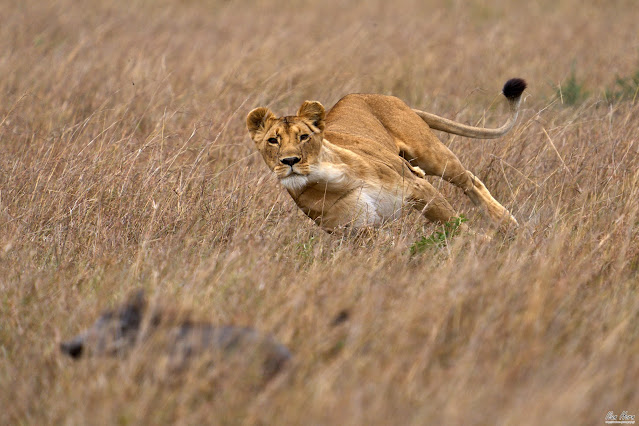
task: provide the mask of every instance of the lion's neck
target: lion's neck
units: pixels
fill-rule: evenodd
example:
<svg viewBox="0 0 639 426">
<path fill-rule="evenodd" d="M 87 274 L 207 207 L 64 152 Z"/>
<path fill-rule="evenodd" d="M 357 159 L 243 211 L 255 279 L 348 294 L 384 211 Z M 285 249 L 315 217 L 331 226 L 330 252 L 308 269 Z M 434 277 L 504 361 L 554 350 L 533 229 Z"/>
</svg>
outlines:
<svg viewBox="0 0 639 426">
<path fill-rule="evenodd" d="M 345 162 L 343 149 L 330 143 L 328 140 L 324 139 L 322 147 L 316 165 L 311 168 L 311 174 L 309 175 L 311 182 L 317 182 L 321 185 L 327 185 L 331 189 L 341 190 L 343 185 L 347 184 L 352 179 L 351 175 L 351 171 L 347 162 Z"/>
<path fill-rule="evenodd" d="M 322 148 L 315 163 L 311 166 L 309 175 L 305 176 L 296 176 L 289 182 L 282 182 L 298 205 L 303 208 L 309 204 L 315 204 L 318 199 L 328 200 L 341 197 L 345 191 L 349 191 L 356 187 L 360 184 L 359 180 L 353 177 L 348 163 L 344 161 L 344 150 L 332 144 L 328 141 L 324 139 Z"/>
<path fill-rule="evenodd" d="M 310 168 L 310 172 L 307 176 L 292 175 L 280 181 L 286 188 L 293 198 L 297 200 L 300 195 L 312 189 L 319 189 L 324 192 L 328 191 L 341 190 L 343 185 L 347 182 L 348 170 L 346 163 L 344 162 L 338 152 L 339 149 L 324 139 L 322 148 L 315 162 Z"/>
<path fill-rule="evenodd" d="M 297 182 L 299 186 L 285 185 L 288 191 L 300 209 L 320 225 L 329 228 L 351 223 L 361 225 L 381 223 L 386 217 L 394 217 L 401 205 L 401 197 L 383 190 L 374 182 L 369 180 L 361 164 L 361 159 L 348 150 L 332 144 L 325 139 L 322 149 L 308 176 L 299 176 L 294 179 L 304 179 Z"/>
<path fill-rule="evenodd" d="M 322 148 L 319 155 L 318 159 L 320 163 L 325 162 L 336 164 L 337 163 L 344 163 L 337 152 L 341 149 L 326 139 L 323 139 L 322 144 Z"/>
</svg>

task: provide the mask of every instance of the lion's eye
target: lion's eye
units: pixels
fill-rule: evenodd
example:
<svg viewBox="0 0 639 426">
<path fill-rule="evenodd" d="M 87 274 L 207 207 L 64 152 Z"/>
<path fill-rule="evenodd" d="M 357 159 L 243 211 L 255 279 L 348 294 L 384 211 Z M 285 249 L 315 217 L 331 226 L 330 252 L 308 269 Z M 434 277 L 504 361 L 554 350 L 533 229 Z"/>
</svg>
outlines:
<svg viewBox="0 0 639 426">
<path fill-rule="evenodd" d="M 277 138 L 272 137 L 268 139 L 268 143 L 276 145 L 277 143 L 278 145 L 278 141 Z"/>
<path fill-rule="evenodd" d="M 306 140 L 310 137 L 309 136 L 308 134 L 303 134 L 299 136 L 299 139 L 302 141 Z"/>
</svg>

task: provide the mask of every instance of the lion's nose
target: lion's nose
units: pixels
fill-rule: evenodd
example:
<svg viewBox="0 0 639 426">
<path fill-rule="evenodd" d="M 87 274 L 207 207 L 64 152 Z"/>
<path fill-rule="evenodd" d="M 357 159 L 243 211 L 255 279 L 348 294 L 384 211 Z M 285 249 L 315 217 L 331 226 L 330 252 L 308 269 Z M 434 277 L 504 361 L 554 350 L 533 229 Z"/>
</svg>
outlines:
<svg viewBox="0 0 639 426">
<path fill-rule="evenodd" d="M 289 157 L 279 160 L 284 164 L 290 166 L 292 166 L 297 163 L 300 162 L 301 158 L 299 157 Z"/>
</svg>

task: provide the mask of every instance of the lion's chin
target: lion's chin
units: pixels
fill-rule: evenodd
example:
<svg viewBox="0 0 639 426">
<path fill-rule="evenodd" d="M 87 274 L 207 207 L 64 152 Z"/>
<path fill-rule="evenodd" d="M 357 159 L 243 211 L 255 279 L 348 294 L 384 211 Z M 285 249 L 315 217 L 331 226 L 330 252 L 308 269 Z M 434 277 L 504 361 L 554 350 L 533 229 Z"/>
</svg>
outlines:
<svg viewBox="0 0 639 426">
<path fill-rule="evenodd" d="M 280 179 L 280 183 L 286 188 L 292 191 L 302 190 L 307 184 L 308 182 L 308 178 L 309 177 L 293 173 L 292 173 L 285 177 Z"/>
</svg>

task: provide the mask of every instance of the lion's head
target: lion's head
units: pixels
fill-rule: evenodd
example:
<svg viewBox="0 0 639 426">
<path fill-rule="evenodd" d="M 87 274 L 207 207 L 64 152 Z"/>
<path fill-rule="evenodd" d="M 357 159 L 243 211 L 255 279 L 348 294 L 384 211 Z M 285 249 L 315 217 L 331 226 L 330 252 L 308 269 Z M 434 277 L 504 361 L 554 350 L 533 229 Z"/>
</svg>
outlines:
<svg viewBox="0 0 639 426">
<path fill-rule="evenodd" d="M 267 108 L 262 107 L 252 110 L 247 117 L 247 127 L 250 135 L 268 166 L 276 175 L 284 186 L 290 189 L 300 188 L 304 186 L 311 171 L 312 166 L 316 163 L 321 150 L 325 124 L 325 108 L 318 102 L 305 101 L 302 105 L 295 116 L 289 116 L 278 118 Z"/>
</svg>

